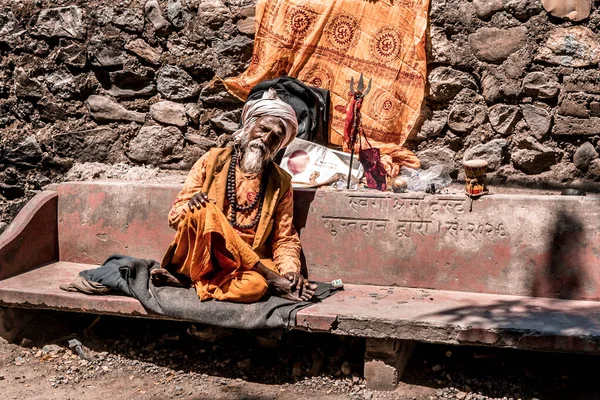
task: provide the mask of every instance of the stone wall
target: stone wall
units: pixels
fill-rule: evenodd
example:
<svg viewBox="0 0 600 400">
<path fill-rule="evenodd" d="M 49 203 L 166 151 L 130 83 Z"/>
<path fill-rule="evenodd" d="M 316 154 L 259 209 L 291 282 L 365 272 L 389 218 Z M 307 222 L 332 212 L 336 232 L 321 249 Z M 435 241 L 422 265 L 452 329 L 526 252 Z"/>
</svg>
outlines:
<svg viewBox="0 0 600 400">
<path fill-rule="evenodd" d="M 423 116 L 424 122 L 414 140 L 424 166 L 440 163 L 449 164 L 456 174 L 463 159 L 487 158 L 496 182 L 558 186 L 571 184 L 595 187 L 594 182 L 600 180 L 600 161 L 597 150 L 600 128 L 600 73 L 598 69 L 600 46 L 596 32 L 600 23 L 600 1 L 582 0 L 573 2 L 577 10 L 560 10 L 560 0 L 432 0 L 430 14 L 428 94 Z"/>
<path fill-rule="evenodd" d="M 243 71 L 251 57 L 254 22 L 253 0 L 36 0 L 0 0 L 0 231 L 27 199 L 47 184 L 63 179 L 68 170 L 84 171 L 87 166 L 97 174 L 116 165 L 122 170 L 136 166 L 185 171 L 209 148 L 225 141 L 236 128 L 242 103 L 228 94 L 214 77 L 234 76 Z M 545 185 L 592 184 L 600 179 L 600 162 L 597 151 L 600 132 L 600 74 L 597 69 L 600 49 L 595 32 L 600 22 L 600 0 L 592 1 L 590 15 L 585 11 L 586 0 L 579 1 L 584 10 L 569 17 L 582 20 L 575 22 L 550 14 L 538 0 L 431 0 L 428 52 L 429 87 L 420 125 L 406 145 L 418 153 L 425 167 L 440 163 L 447 164 L 457 178 L 463 158 L 487 157 L 496 182 Z"/>
</svg>

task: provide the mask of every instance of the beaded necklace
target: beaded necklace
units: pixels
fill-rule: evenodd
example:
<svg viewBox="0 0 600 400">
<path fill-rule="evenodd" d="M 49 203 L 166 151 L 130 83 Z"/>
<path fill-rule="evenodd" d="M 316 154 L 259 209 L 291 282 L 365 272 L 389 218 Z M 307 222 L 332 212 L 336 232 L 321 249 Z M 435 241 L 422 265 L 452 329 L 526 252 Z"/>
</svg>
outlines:
<svg viewBox="0 0 600 400">
<path fill-rule="evenodd" d="M 228 172 L 226 188 L 226 195 L 231 207 L 228 219 L 231 225 L 239 229 L 250 229 L 257 225 L 260 219 L 262 211 L 262 207 L 264 202 L 264 192 L 269 174 L 271 163 L 263 170 L 263 174 L 260 185 L 259 192 L 251 203 L 246 206 L 239 205 L 237 201 L 236 184 L 236 167 L 238 164 L 238 152 L 234 148 Z M 253 209 L 259 202 L 257 216 L 248 224 L 243 225 L 237 222 L 237 212 L 244 212 Z"/>
</svg>

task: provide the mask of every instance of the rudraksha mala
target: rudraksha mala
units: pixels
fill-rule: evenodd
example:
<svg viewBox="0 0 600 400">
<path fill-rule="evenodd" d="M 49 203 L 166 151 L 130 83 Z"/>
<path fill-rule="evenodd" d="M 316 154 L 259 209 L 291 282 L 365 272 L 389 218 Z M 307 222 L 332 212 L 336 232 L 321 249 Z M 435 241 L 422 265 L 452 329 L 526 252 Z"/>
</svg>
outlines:
<svg viewBox="0 0 600 400">
<path fill-rule="evenodd" d="M 228 172 L 226 188 L 226 195 L 231 207 L 228 219 L 231 225 L 239 229 L 250 229 L 257 225 L 260 220 L 262 212 L 262 208 L 264 201 L 264 194 L 271 164 L 270 164 L 264 169 L 260 185 L 259 192 L 252 202 L 246 206 L 239 205 L 237 201 L 236 184 L 236 167 L 238 164 L 238 151 L 234 148 Z M 249 211 L 258 205 L 258 212 L 254 219 L 248 224 L 243 225 L 237 222 L 237 212 L 242 212 Z"/>
</svg>

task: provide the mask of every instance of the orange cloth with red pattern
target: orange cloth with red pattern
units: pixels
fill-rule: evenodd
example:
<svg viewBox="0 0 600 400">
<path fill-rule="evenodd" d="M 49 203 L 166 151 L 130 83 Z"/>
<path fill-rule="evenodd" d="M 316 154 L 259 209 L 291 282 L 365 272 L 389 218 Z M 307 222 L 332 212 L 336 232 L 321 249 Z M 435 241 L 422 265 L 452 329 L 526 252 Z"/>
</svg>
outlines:
<svg viewBox="0 0 600 400">
<path fill-rule="evenodd" d="M 396 175 L 401 165 L 417 168 L 421 165 L 414 153 L 402 147 L 418 118 L 424 95 L 426 75 L 425 43 L 429 0 L 310 0 L 258 0 L 256 7 L 256 31 L 253 55 L 248 69 L 238 77 L 226 79 L 224 83 L 231 93 L 244 100 L 254 86 L 262 81 L 285 75 L 298 78 L 307 84 L 328 89 L 332 100 L 330 120 L 329 143 L 342 145 L 344 124 L 349 97 L 349 83 L 352 76 L 356 82 L 362 72 L 367 80 L 372 78 L 372 90 L 365 98 L 362 110 L 363 129 L 374 147 L 380 148 L 383 162 L 392 174 Z"/>
</svg>

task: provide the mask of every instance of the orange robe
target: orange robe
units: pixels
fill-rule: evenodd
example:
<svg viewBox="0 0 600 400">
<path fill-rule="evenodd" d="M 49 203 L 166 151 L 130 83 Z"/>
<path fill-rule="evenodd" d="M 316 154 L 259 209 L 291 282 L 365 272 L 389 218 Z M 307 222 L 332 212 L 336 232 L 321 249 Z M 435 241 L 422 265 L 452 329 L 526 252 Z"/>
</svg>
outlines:
<svg viewBox="0 0 600 400">
<path fill-rule="evenodd" d="M 300 241 L 292 224 L 293 214 L 293 196 L 289 176 L 275 165 L 268 181 L 261 217 L 257 226 L 249 229 L 237 229 L 231 226 L 225 215 L 229 215 L 230 205 L 225 198 L 226 180 L 230 158 L 230 149 L 213 149 L 198 160 L 188 175 L 184 187 L 177 197 L 169 214 L 169 224 L 178 231 L 162 262 L 163 267 L 190 278 L 201 300 L 213 299 L 241 302 L 253 302 L 259 300 L 268 289 L 266 282 L 262 276 L 252 269 L 260 260 L 269 268 L 282 274 L 289 272 L 300 272 Z M 236 173 L 236 190 L 238 204 L 244 206 L 250 204 L 259 191 L 261 175 L 244 174 L 237 166 Z M 211 203 L 199 210 L 190 211 L 187 205 L 192 196 L 201 191 L 205 191 L 216 204 Z M 238 223 L 245 225 L 254 219 L 258 211 L 257 207 L 243 213 L 237 212 Z"/>
</svg>

